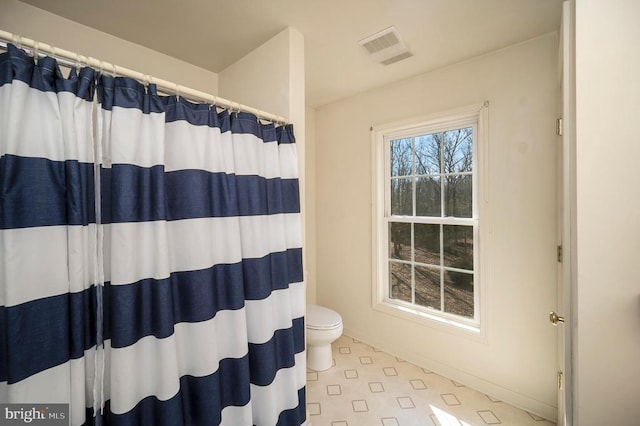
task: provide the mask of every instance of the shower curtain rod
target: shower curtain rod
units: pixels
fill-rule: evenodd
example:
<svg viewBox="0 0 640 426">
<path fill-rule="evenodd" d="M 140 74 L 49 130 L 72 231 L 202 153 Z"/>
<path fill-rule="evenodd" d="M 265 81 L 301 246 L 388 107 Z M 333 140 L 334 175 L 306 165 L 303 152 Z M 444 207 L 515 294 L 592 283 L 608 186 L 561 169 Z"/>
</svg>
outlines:
<svg viewBox="0 0 640 426">
<path fill-rule="evenodd" d="M 12 43 L 21 48 L 26 47 L 32 51 L 33 57 L 42 52 L 58 59 L 64 59 L 66 65 L 73 66 L 77 64 L 83 64 L 98 69 L 103 73 L 132 78 L 144 84 L 155 84 L 163 93 L 172 93 L 179 97 L 183 97 L 188 99 L 204 101 L 219 106 L 256 115 L 258 118 L 277 123 L 288 124 L 292 123 L 289 119 L 244 105 L 216 96 L 180 85 L 175 83 L 128 69 L 108 62 L 55 47 L 5 31 L 0 30 L 0 38 L 4 43 L 6 49 L 6 43 Z"/>
</svg>

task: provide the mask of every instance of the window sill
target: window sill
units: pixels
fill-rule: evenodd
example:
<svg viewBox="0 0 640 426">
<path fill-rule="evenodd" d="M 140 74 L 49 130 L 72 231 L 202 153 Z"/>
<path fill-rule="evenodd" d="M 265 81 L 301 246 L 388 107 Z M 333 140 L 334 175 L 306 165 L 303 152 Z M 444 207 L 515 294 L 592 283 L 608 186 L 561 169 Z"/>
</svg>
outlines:
<svg viewBox="0 0 640 426">
<path fill-rule="evenodd" d="M 408 320 L 421 325 L 441 331 L 478 341 L 482 343 L 486 343 L 486 335 L 484 328 L 476 324 L 471 324 L 463 321 L 459 321 L 454 318 L 431 314 L 427 312 L 385 300 L 373 306 L 373 310 L 405 320 Z"/>
</svg>

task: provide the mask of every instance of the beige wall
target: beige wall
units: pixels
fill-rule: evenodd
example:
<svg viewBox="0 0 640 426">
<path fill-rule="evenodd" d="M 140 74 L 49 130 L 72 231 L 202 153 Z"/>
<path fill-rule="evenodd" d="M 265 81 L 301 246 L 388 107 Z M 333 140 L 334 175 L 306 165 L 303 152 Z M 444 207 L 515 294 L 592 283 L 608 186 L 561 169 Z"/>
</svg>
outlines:
<svg viewBox="0 0 640 426">
<path fill-rule="evenodd" d="M 47 44 L 118 65 L 133 70 L 211 94 L 216 95 L 218 90 L 218 75 L 212 72 L 139 45 L 124 40 L 26 4 L 13 0 L 0 0 L 0 29 Z"/>
<path fill-rule="evenodd" d="M 317 301 L 317 287 L 316 278 L 317 274 L 316 249 L 316 208 L 317 204 L 316 189 L 316 154 L 315 134 L 316 130 L 315 121 L 315 109 L 307 107 L 306 112 L 306 150 L 305 173 L 306 182 L 305 186 L 306 206 L 306 233 L 305 248 L 307 256 L 306 269 L 307 297 L 307 303 L 315 304 Z"/>
<path fill-rule="evenodd" d="M 344 319 L 345 333 L 504 400 L 550 418 L 556 415 L 556 394 L 555 390 L 556 352 L 555 329 L 548 324 L 547 314 L 556 304 L 556 138 L 554 132 L 557 104 L 557 34 L 550 34 L 527 42 L 318 108 L 316 112 L 316 178 L 317 302 L 337 310 Z M 374 311 L 371 302 L 372 259 L 371 126 L 474 104 L 489 100 L 488 189 L 489 202 L 481 222 L 488 232 L 488 240 L 482 242 L 487 267 L 485 341 L 446 332 Z"/>
<path fill-rule="evenodd" d="M 640 157 L 640 141 L 637 125 L 640 113 L 640 3 L 636 0 L 619 0 L 603 2 L 576 0 L 576 166 L 577 238 L 577 330 L 575 354 L 577 371 L 576 404 L 577 424 L 584 426 L 614 425 L 627 426 L 640 424 L 640 281 L 636 267 L 640 254 L 640 169 L 637 162 Z"/>
</svg>

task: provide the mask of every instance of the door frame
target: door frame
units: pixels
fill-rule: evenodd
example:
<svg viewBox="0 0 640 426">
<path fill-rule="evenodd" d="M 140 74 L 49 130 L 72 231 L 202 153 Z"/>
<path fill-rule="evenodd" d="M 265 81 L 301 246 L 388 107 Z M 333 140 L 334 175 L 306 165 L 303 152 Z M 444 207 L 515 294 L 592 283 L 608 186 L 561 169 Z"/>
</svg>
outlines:
<svg viewBox="0 0 640 426">
<path fill-rule="evenodd" d="M 558 395 L 558 425 L 572 426 L 575 422 L 574 409 L 576 372 L 574 358 L 576 318 L 574 310 L 577 292 L 576 283 L 576 259 L 575 255 L 576 239 L 576 185 L 575 178 L 576 174 L 575 111 L 575 0 L 564 0 L 562 6 L 562 17 L 559 37 L 560 41 L 559 57 L 560 71 L 560 108 L 562 124 L 560 135 L 558 184 L 559 196 L 558 222 L 559 228 L 559 242 L 562 252 L 562 258 L 558 268 L 558 297 L 557 312 L 565 318 L 565 323 L 560 325 L 557 330 L 558 350 L 558 371 L 562 374 L 559 378 Z"/>
</svg>

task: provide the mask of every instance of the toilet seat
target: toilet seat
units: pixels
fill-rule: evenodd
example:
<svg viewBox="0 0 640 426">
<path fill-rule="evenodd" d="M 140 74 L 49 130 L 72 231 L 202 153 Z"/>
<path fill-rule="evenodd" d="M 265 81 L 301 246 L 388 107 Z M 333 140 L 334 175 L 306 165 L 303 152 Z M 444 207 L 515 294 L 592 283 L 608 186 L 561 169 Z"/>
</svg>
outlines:
<svg viewBox="0 0 640 426">
<path fill-rule="evenodd" d="M 306 328 L 314 330 L 332 330 L 340 327 L 342 323 L 342 319 L 338 313 L 328 308 L 316 305 L 307 305 L 306 322 Z"/>
</svg>

